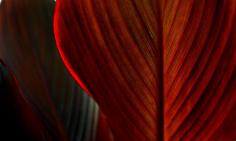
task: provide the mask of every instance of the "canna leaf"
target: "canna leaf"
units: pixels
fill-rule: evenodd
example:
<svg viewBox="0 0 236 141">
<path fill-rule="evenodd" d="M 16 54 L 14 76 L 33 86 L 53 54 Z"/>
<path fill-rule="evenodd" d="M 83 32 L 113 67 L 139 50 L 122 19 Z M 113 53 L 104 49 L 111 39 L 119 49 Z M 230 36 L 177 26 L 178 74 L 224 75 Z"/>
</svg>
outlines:
<svg viewBox="0 0 236 141">
<path fill-rule="evenodd" d="M 165 86 L 164 92 L 165 102 L 165 140 L 223 140 L 230 141 L 236 139 L 236 130 L 235 126 L 230 127 L 227 131 L 216 131 L 225 127 L 224 122 L 228 122 L 226 119 L 230 117 L 236 119 L 236 114 L 231 110 L 235 109 L 236 99 L 235 95 L 236 91 L 233 87 L 236 83 L 235 71 L 236 67 L 236 58 L 235 53 L 236 49 L 234 40 L 236 39 L 236 14 L 235 16 L 236 4 L 234 0 L 221 0 L 217 1 L 211 0 L 201 0 L 199 1 L 177 1 L 174 5 L 172 1 L 167 1 L 165 4 L 163 20 L 164 51 L 164 82 Z M 173 11 L 170 15 L 169 10 Z"/>
<path fill-rule="evenodd" d="M 234 87 L 236 83 L 236 49 L 235 45 L 236 35 L 236 0 L 165 0 L 87 0 L 67 1 L 57 0 L 54 21 L 54 29 L 58 50 L 67 68 L 75 79 L 87 93 L 93 96 L 98 103 L 104 115 L 106 122 L 100 121 L 108 127 L 98 126 L 103 130 L 112 133 L 110 138 L 98 134 L 97 140 L 131 141 L 137 140 L 144 141 L 200 140 L 207 141 L 223 140 L 228 141 L 236 139 L 236 127 L 233 121 L 236 117 L 236 91 Z"/>
</svg>

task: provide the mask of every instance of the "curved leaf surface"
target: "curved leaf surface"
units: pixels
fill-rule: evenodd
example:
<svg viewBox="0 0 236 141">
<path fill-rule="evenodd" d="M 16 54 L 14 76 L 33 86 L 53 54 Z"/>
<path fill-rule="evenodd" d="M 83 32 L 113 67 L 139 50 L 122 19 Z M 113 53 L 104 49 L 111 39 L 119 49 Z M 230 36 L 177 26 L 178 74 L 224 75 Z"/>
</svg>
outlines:
<svg viewBox="0 0 236 141">
<path fill-rule="evenodd" d="M 143 141 L 202 140 L 232 140 L 236 138 L 236 126 L 232 122 L 236 115 L 234 111 L 236 102 L 236 91 L 234 87 L 236 83 L 236 49 L 235 45 L 236 33 L 236 17 L 235 13 L 236 7 L 236 1 L 232 0 L 152 0 L 87 0 L 67 1 L 57 0 L 54 22 L 54 31 L 59 52 L 66 66 L 74 78 L 83 88 L 95 98 L 104 114 L 108 128 L 112 134 L 111 138 L 106 140 L 124 141 L 139 140 Z"/>
</svg>

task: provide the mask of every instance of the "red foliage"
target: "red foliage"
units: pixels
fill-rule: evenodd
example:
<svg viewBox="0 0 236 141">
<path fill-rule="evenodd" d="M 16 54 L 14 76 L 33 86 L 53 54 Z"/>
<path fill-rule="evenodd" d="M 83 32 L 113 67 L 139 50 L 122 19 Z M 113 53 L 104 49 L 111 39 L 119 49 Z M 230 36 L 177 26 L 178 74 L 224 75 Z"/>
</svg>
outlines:
<svg viewBox="0 0 236 141">
<path fill-rule="evenodd" d="M 228 141 L 236 138 L 236 125 L 232 123 L 236 116 L 235 108 L 236 104 L 236 72 L 235 68 L 236 64 L 236 0 L 167 0 L 163 1 L 159 0 L 79 0 L 75 1 L 71 0 L 58 0 L 55 12 L 54 26 L 57 45 L 64 62 L 79 84 L 95 98 L 104 114 L 115 141 L 126 141 L 187 140 L 223 140 Z"/>
</svg>

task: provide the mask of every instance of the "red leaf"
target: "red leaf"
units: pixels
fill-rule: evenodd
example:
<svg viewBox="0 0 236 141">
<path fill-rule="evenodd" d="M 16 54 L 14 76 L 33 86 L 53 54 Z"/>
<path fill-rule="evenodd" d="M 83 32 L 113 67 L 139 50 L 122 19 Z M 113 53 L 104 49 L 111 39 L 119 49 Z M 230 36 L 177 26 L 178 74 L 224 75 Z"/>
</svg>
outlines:
<svg viewBox="0 0 236 141">
<path fill-rule="evenodd" d="M 59 51 L 68 69 L 80 85 L 94 97 L 106 117 L 107 123 L 116 141 L 129 141 L 138 140 L 145 141 L 166 140 L 218 140 L 224 138 L 224 140 L 231 140 L 236 138 L 236 130 L 235 125 L 229 126 L 236 116 L 235 110 L 236 96 L 236 91 L 233 87 L 236 83 L 235 69 L 236 63 L 236 49 L 235 45 L 236 35 L 236 1 L 232 0 L 197 0 L 191 1 L 187 0 L 177 1 L 169 0 L 165 1 L 143 0 L 119 0 L 115 1 L 107 0 L 88 0 L 66 1 L 58 0 L 56 8 L 54 30 Z M 229 128 L 226 133 L 225 128 Z"/>
</svg>

